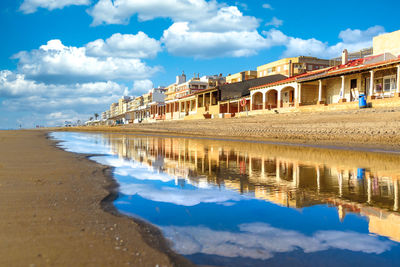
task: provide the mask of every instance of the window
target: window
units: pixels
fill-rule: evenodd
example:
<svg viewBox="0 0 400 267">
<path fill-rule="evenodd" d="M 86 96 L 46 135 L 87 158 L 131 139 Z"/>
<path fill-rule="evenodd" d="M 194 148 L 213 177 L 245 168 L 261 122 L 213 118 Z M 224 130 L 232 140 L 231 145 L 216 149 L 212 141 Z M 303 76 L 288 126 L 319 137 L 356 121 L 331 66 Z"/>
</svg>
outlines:
<svg viewBox="0 0 400 267">
<path fill-rule="evenodd" d="M 383 87 L 384 91 L 390 91 L 390 78 L 384 78 L 384 80 Z"/>
<path fill-rule="evenodd" d="M 260 72 L 259 75 L 261 78 L 263 76 L 263 72 Z"/>
<path fill-rule="evenodd" d="M 273 72 L 273 68 L 269 68 L 267 69 L 268 73 L 272 73 Z"/>
<path fill-rule="evenodd" d="M 383 89 L 385 92 L 389 92 L 389 91 L 397 89 L 396 88 L 396 80 L 395 76 L 387 76 L 383 78 Z"/>
<path fill-rule="evenodd" d="M 278 67 L 277 70 L 279 73 L 281 71 L 281 67 Z"/>
<path fill-rule="evenodd" d="M 382 78 L 379 78 L 375 79 L 375 92 L 381 93 L 382 91 L 383 86 L 382 82 L 383 84 L 383 80 Z"/>
<path fill-rule="evenodd" d="M 267 72 L 266 74 L 266 70 L 264 70 L 264 76 L 266 76 Z"/>
<path fill-rule="evenodd" d="M 285 65 L 284 68 L 284 70 L 288 70 L 289 66 L 288 68 L 288 65 Z"/>
<path fill-rule="evenodd" d="M 308 66 L 307 64 L 307 69 L 310 70 L 314 69 L 313 68 L 313 66 L 309 64 Z"/>
</svg>

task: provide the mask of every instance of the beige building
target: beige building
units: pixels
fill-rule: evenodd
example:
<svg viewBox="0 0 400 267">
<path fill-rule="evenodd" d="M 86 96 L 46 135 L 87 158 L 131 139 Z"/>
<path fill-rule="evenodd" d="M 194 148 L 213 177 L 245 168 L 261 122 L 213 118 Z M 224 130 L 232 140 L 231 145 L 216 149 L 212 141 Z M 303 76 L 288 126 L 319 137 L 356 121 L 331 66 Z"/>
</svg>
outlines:
<svg viewBox="0 0 400 267">
<path fill-rule="evenodd" d="M 128 96 L 123 96 L 125 97 L 120 98 L 118 102 L 118 115 L 126 113 L 128 108 L 128 102 L 132 99 Z"/>
<path fill-rule="evenodd" d="M 186 75 L 182 74 L 181 76 L 177 76 L 176 83 L 173 84 L 167 87 L 168 90 L 166 94 L 167 96 L 165 100 L 166 106 L 165 113 L 165 119 L 168 120 L 184 119 L 188 117 L 186 116 L 196 115 L 198 107 L 196 103 L 196 98 L 195 93 L 201 92 L 217 85 L 225 83 L 225 78 L 221 75 L 201 76 L 194 77 L 188 81 L 186 81 Z"/>
<path fill-rule="evenodd" d="M 380 35 L 373 38 L 373 54 L 375 55 L 379 55 L 385 53 L 390 53 L 395 56 L 398 57 L 400 54 L 400 30 L 394 32 Z"/>
<path fill-rule="evenodd" d="M 279 108 L 297 108 L 306 106 L 310 106 L 308 110 L 351 109 L 358 108 L 358 101 L 361 94 L 367 96 L 369 104 L 376 107 L 381 106 L 396 106 L 399 104 L 400 88 L 400 47 L 399 43 L 400 39 L 400 30 L 392 33 L 381 35 L 374 38 L 373 55 L 362 58 L 351 60 L 347 50 L 343 51 L 340 64 L 329 68 L 316 69 L 303 74 L 298 74 L 281 81 L 251 88 L 252 111 L 257 111 L 251 114 L 259 114 L 259 110 L 267 110 Z M 273 69 L 272 65 L 291 62 L 293 65 L 293 58 L 279 61 L 262 66 L 264 69 L 269 68 L 273 74 L 273 70 L 278 71 L 283 69 Z M 259 74 L 264 75 L 264 71 L 259 67 Z"/>
<path fill-rule="evenodd" d="M 317 70 L 329 67 L 329 60 L 321 59 L 314 57 L 299 56 L 299 57 L 286 58 L 257 67 L 257 77 L 263 77 L 276 74 L 281 74 L 289 77 L 300 74 L 310 71 Z"/>
<path fill-rule="evenodd" d="M 257 72 L 255 71 L 250 70 L 246 71 L 243 71 L 235 74 L 229 75 L 226 78 L 226 83 L 234 83 L 257 78 Z"/>
</svg>

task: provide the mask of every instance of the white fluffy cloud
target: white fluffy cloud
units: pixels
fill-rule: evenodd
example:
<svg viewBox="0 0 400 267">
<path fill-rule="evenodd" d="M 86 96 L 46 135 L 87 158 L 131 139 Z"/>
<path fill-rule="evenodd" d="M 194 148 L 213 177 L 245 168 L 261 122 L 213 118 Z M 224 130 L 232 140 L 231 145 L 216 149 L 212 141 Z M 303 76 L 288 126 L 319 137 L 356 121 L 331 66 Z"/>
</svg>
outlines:
<svg viewBox="0 0 400 267">
<path fill-rule="evenodd" d="M 256 29 L 259 25 L 259 20 L 254 17 L 244 16 L 242 12 L 235 6 L 230 6 L 228 7 L 223 7 L 218 10 L 215 15 L 210 17 L 210 18 L 198 21 L 193 21 L 189 24 L 192 31 L 209 32 L 215 32 L 222 33 L 231 31 L 240 32 L 251 31 Z"/>
<path fill-rule="evenodd" d="M 331 58 L 340 56 L 341 52 L 346 49 L 350 52 L 355 51 L 372 46 L 372 38 L 377 35 L 384 33 L 385 31 L 382 26 L 375 26 L 363 31 L 358 29 L 353 30 L 349 29 L 340 32 L 338 37 L 342 40 L 336 44 L 330 45 L 326 42 L 323 42 L 314 38 L 308 39 L 304 39 L 288 36 L 279 30 L 273 29 L 267 32 L 264 32 L 268 40 L 272 41 L 272 45 L 287 47 L 283 55 L 284 57 L 294 56 L 314 56 L 324 58 Z"/>
<path fill-rule="evenodd" d="M 142 31 L 135 35 L 129 34 L 115 34 L 104 41 L 100 39 L 81 47 L 66 46 L 59 40 L 51 40 L 37 49 L 30 51 L 23 51 L 13 56 L 18 60 L 18 71 L 0 70 L 0 98 L 6 99 L 1 102 L 2 108 L 16 112 L 30 112 L 32 120 L 40 120 L 49 119 L 47 125 L 54 125 L 63 120 L 76 121 L 76 119 L 87 120 L 88 114 L 99 113 L 105 110 L 122 95 L 143 93 L 143 87 L 153 85 L 149 79 L 160 67 L 150 67 L 141 59 L 154 57 L 161 49 L 160 42 L 147 36 Z M 116 82 L 133 82 L 135 86 L 131 90 L 126 86 Z"/>
<path fill-rule="evenodd" d="M 175 55 L 207 58 L 229 56 L 237 57 L 253 55 L 260 49 L 265 46 L 265 40 L 257 31 L 260 22 L 257 18 L 250 16 L 246 16 L 241 12 L 237 6 L 229 6 L 225 4 L 221 4 L 216 1 L 194 0 L 151 0 L 147 1 L 129 0 L 100 0 L 88 13 L 93 16 L 93 25 L 106 24 L 116 24 L 127 23 L 132 15 L 137 14 L 139 20 L 150 20 L 156 18 L 169 18 L 174 22 L 164 33 L 162 40 L 169 52 Z"/>
<path fill-rule="evenodd" d="M 143 32 L 139 32 L 139 33 L 135 35 L 131 34 L 122 34 L 118 33 L 114 34 L 109 38 L 105 40 L 99 39 L 95 41 L 91 42 L 86 45 L 86 52 L 88 56 L 101 57 L 110 57 L 133 58 L 153 58 L 161 51 L 161 47 L 160 42 L 154 39 L 149 37 Z"/>
<path fill-rule="evenodd" d="M 145 1 L 139 0 L 99 0 L 89 13 L 93 18 L 93 25 L 106 24 L 125 24 L 129 21 L 130 17 L 136 14 L 138 15 L 138 19 L 142 21 L 149 20 L 156 18 L 170 18 L 176 21 L 200 20 L 210 18 L 209 15 L 217 12 L 219 6 L 216 1 L 194 0 L 149 0 Z"/>
<path fill-rule="evenodd" d="M 24 0 L 19 9 L 21 11 L 26 14 L 28 14 L 36 12 L 38 8 L 44 8 L 49 10 L 60 9 L 61 9 L 67 6 L 74 5 L 89 5 L 91 2 L 91 0 Z"/>
<path fill-rule="evenodd" d="M 344 43 L 350 43 L 348 44 L 363 42 L 370 42 L 374 36 L 376 36 L 385 32 L 385 29 L 381 26 L 373 26 L 364 31 L 357 29 L 356 30 L 348 29 L 345 30 L 340 32 L 339 37 L 340 38 L 342 39 Z"/>
<path fill-rule="evenodd" d="M 1 104 L 10 111 L 15 112 L 29 112 L 30 121 L 46 121 L 46 125 L 57 125 L 66 120 L 72 121 L 81 120 L 87 120 L 89 115 L 95 112 L 100 113 L 109 107 L 110 103 L 115 102 L 127 89 L 127 87 L 111 81 L 105 82 L 80 83 L 72 84 L 46 84 L 27 79 L 21 74 L 16 74 L 10 71 L 0 71 L 0 96 L 5 98 Z"/>
<path fill-rule="evenodd" d="M 207 32 L 191 31 L 188 22 L 179 22 L 174 24 L 164 32 L 162 39 L 168 51 L 174 55 L 183 56 L 189 56 L 205 58 L 220 57 L 237 57 L 254 55 L 261 49 L 268 47 L 268 43 L 256 30 L 252 31 L 246 31 L 242 32 L 230 31 L 221 33 Z"/>
<path fill-rule="evenodd" d="M 174 22 L 189 22 L 192 30 L 197 31 L 217 32 L 234 31 L 255 30 L 259 25 L 259 20 L 251 16 L 244 16 L 237 6 L 228 6 L 224 4 L 220 4 L 215 1 L 195 0 L 150 0 L 146 1 L 132 0 L 100 0 L 88 13 L 93 16 L 93 25 L 106 24 L 123 24 L 128 22 L 131 16 L 137 14 L 140 21 L 151 20 L 157 18 L 170 18 Z"/>
<path fill-rule="evenodd" d="M 269 26 L 279 27 L 283 25 L 283 20 L 281 20 L 275 17 L 273 17 L 271 21 L 266 23 L 266 24 L 264 25 Z"/>
<path fill-rule="evenodd" d="M 108 104 L 122 95 L 126 87 L 110 81 L 106 82 L 78 83 L 74 84 L 65 84 L 61 85 L 40 83 L 32 80 L 26 79 L 24 75 L 20 74 L 16 74 L 10 71 L 0 71 L 0 96 L 7 97 L 11 103 L 18 101 L 23 104 L 21 107 L 17 105 L 11 105 L 10 108 L 21 108 L 38 110 L 43 109 L 47 110 L 61 108 L 67 108 L 86 107 L 96 105 L 101 105 Z"/>
<path fill-rule="evenodd" d="M 138 80 L 134 81 L 133 87 L 133 91 L 137 94 L 145 93 L 154 87 L 153 82 L 150 80 L 147 79 L 143 80 Z"/>
<path fill-rule="evenodd" d="M 19 60 L 17 69 L 28 78 L 49 83 L 63 83 L 86 82 L 114 80 L 120 79 L 125 80 L 143 79 L 151 77 L 160 68 L 147 66 L 144 62 L 137 58 L 105 57 L 100 57 L 88 56 L 86 52 L 86 47 L 71 47 L 64 46 L 60 40 L 51 40 L 45 45 L 36 50 L 20 52 L 13 57 Z M 102 51 L 106 54 L 107 49 L 100 49 L 96 52 Z M 137 49 L 135 53 L 139 53 Z"/>
</svg>

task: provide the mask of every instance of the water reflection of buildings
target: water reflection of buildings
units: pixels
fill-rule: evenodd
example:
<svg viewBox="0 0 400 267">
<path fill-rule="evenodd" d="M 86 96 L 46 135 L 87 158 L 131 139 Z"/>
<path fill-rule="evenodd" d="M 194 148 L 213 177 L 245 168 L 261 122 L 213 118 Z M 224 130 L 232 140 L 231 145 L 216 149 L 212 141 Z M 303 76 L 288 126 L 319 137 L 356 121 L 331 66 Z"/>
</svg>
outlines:
<svg viewBox="0 0 400 267">
<path fill-rule="evenodd" d="M 115 135 L 109 135 L 107 140 L 115 153 L 122 157 L 143 163 L 159 171 L 164 172 L 175 178 L 176 183 L 183 187 L 187 183 L 194 184 L 201 187 L 211 184 L 222 186 L 242 193 L 253 194 L 256 198 L 266 200 L 284 206 L 298 208 L 324 203 L 338 207 L 339 218 L 343 220 L 347 213 L 354 213 L 363 215 L 369 218 L 369 232 L 389 237 L 394 240 L 400 242 L 400 226 L 399 201 L 400 157 L 396 155 L 348 151 L 341 151 L 279 146 L 250 143 L 241 143 L 195 139 L 123 136 Z"/>
</svg>

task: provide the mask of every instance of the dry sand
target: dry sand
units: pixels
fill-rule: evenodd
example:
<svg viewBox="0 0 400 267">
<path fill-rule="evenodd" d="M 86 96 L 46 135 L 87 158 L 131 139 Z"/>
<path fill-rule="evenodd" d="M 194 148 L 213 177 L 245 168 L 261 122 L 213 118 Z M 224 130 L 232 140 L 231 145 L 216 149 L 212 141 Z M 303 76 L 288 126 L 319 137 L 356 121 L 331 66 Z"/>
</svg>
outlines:
<svg viewBox="0 0 400 267">
<path fill-rule="evenodd" d="M 338 146 L 348 148 L 379 149 L 400 151 L 400 108 L 391 108 L 389 109 L 370 109 L 313 113 L 295 113 L 273 114 L 227 119 L 198 120 L 192 121 L 186 120 L 148 124 L 137 124 L 125 126 L 105 127 L 87 127 L 75 128 L 70 130 L 128 132 L 141 133 L 172 134 L 194 136 L 206 136 L 224 138 L 262 140 L 276 142 L 291 143 L 324 146 Z"/>
<path fill-rule="evenodd" d="M 86 156 L 65 152 L 55 146 L 54 142 L 46 138 L 46 131 L 0 131 L 0 266 L 7 266 L 175 266 L 190 266 L 191 264 L 180 256 L 176 256 L 168 247 L 158 230 L 145 224 L 117 214 L 110 201 L 114 198 L 115 185 L 110 175 L 112 171 L 107 167 L 91 162 Z"/>
</svg>

